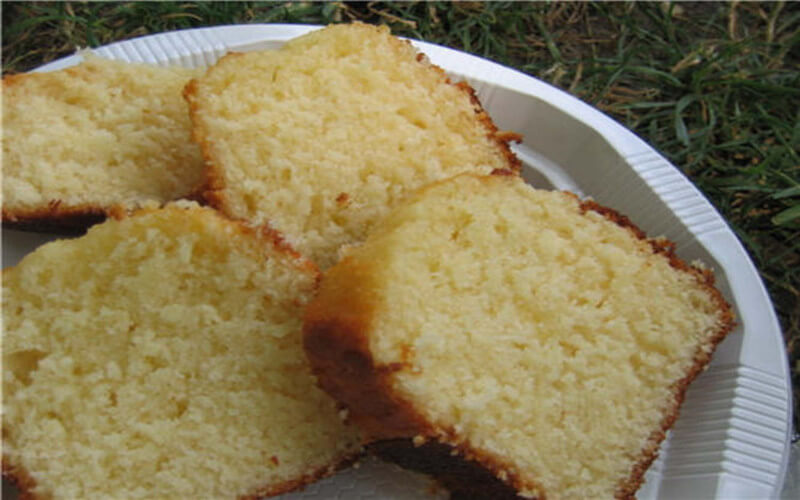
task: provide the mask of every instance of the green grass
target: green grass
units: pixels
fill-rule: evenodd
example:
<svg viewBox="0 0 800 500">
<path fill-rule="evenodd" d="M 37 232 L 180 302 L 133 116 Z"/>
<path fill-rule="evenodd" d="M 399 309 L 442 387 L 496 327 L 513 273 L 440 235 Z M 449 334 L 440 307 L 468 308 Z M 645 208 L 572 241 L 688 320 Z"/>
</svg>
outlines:
<svg viewBox="0 0 800 500">
<path fill-rule="evenodd" d="M 769 290 L 784 331 L 797 396 L 800 381 L 800 89 L 800 3 L 531 3 L 491 2 L 371 3 L 173 2 L 23 3 L 3 2 L 3 72 L 20 72 L 73 52 L 76 47 L 91 46 L 162 31 L 211 25 L 258 22 L 325 23 L 359 20 L 390 25 L 394 33 L 454 47 L 512 66 L 564 89 L 611 115 L 649 142 L 691 178 L 720 211 L 750 252 Z M 800 422 L 800 398 L 795 398 L 796 422 Z"/>
</svg>

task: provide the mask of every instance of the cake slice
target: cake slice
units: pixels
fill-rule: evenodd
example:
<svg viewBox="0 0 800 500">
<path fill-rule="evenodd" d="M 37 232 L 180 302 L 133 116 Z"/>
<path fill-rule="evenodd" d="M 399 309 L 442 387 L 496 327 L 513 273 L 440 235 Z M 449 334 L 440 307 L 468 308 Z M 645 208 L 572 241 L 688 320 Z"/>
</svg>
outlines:
<svg viewBox="0 0 800 500">
<path fill-rule="evenodd" d="M 187 201 L 160 209 L 147 208 L 120 220 L 110 219 L 91 228 L 84 237 L 46 244 L 3 273 L 3 473 L 32 498 L 233 498 L 275 495 L 304 485 L 352 461 L 360 452 L 360 433 L 342 423 L 334 401 L 317 388 L 301 346 L 301 319 L 303 308 L 315 290 L 318 276 L 314 266 L 284 245 L 276 234 L 255 231 Z"/>
<path fill-rule="evenodd" d="M 376 220 L 407 193 L 431 181 L 469 171 L 489 174 L 495 168 L 519 169 L 519 163 L 507 144 L 518 135 L 499 132 L 466 83 L 452 84 L 441 69 L 429 63 L 410 43 L 391 36 L 388 28 L 356 23 L 345 25 L 333 25 L 290 41 L 278 50 L 228 54 L 187 87 L 185 95 L 191 105 L 194 136 L 202 147 L 207 163 L 206 200 L 228 216 L 258 224 L 266 223 L 285 234 L 289 243 L 324 269 L 336 263 L 340 246 L 362 241 Z"/>
<path fill-rule="evenodd" d="M 152 201 L 161 203 L 190 196 L 198 189 L 203 175 L 202 154 L 191 138 L 188 108 L 181 95 L 182 88 L 198 71 L 175 67 L 168 68 L 103 59 L 86 52 L 82 63 L 66 69 L 50 72 L 18 74 L 5 77 L 2 84 L 3 159 L 2 164 L 2 215 L 4 224 L 29 229 L 80 228 L 103 219 L 114 205 L 134 209 Z"/>
<path fill-rule="evenodd" d="M 632 498 L 667 431 L 676 418 L 687 386 L 709 361 L 715 347 L 732 328 L 732 311 L 714 286 L 712 273 L 683 263 L 666 240 L 650 240 L 626 218 L 609 209 L 567 193 L 535 190 L 518 177 L 498 172 L 491 176 L 463 175 L 428 186 L 396 208 L 376 228 L 363 244 L 355 247 L 324 276 L 319 293 L 306 310 L 304 345 L 323 389 L 346 405 L 350 416 L 375 441 L 396 439 L 403 449 L 381 451 L 409 466 L 440 472 L 467 470 L 435 463 L 452 454 L 486 470 L 520 496 L 531 498 Z M 463 473 L 461 478 L 446 477 L 448 484 L 469 492 L 490 491 L 493 499 L 505 489 L 470 485 L 468 479 L 479 474 Z M 430 451 L 434 460 L 409 459 L 409 439 L 421 452 Z"/>
</svg>

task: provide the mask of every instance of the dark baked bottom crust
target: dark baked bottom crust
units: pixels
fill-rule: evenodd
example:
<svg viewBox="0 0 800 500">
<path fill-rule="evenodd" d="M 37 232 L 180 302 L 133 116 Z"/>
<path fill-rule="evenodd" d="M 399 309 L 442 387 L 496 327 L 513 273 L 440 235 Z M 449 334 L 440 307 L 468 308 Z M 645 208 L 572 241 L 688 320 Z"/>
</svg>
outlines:
<svg viewBox="0 0 800 500">
<path fill-rule="evenodd" d="M 64 207 L 57 203 L 50 203 L 47 207 L 33 210 L 15 210 L 3 208 L 2 213 L 2 224 L 3 228 L 33 232 L 52 233 L 66 235 L 81 235 L 91 226 L 105 220 L 107 216 L 107 210 L 101 207 L 87 205 L 74 207 Z"/>
<path fill-rule="evenodd" d="M 464 472 L 456 482 L 448 471 L 459 470 L 458 466 L 438 464 L 443 454 L 440 442 L 459 442 L 447 429 L 436 429 L 419 414 L 412 402 L 404 400 L 393 391 L 390 374 L 403 368 L 403 363 L 378 366 L 368 348 L 368 332 L 372 309 L 369 291 L 360 289 L 333 289 L 323 286 L 317 298 L 308 308 L 304 328 L 304 346 L 321 388 L 345 405 L 352 420 L 364 429 L 376 443 L 373 447 L 378 453 L 411 468 L 439 476 L 444 486 L 467 492 L 473 496 L 461 498 L 494 498 L 491 494 L 477 497 L 483 490 L 482 480 L 473 483 L 474 474 Z M 733 314 L 729 305 L 713 285 L 714 277 L 712 271 L 693 268 L 677 257 L 674 244 L 666 240 L 648 240 L 645 234 L 626 217 L 611 209 L 590 201 L 580 201 L 576 196 L 581 212 L 594 211 L 629 231 L 638 239 L 648 241 L 654 253 L 664 256 L 674 269 L 691 274 L 710 295 L 720 311 L 720 326 L 708 343 L 708 353 L 699 346 L 694 358 L 694 364 L 685 377 L 673 383 L 674 404 L 644 444 L 639 459 L 632 468 L 628 477 L 620 482 L 615 493 L 616 498 L 633 498 L 644 479 L 644 473 L 655 459 L 666 432 L 676 420 L 688 386 L 706 367 L 716 347 L 734 327 Z M 513 469 L 465 443 L 447 451 L 466 457 L 476 467 L 482 466 L 491 474 L 517 490 L 528 488 L 540 491 L 540 499 L 547 494 L 529 481 L 523 482 Z M 350 283 L 368 283 L 369 277 L 354 261 L 345 258 L 333 271 L 348 276 Z M 434 443 L 410 453 L 407 442 L 415 436 Z M 514 177 L 514 172 L 499 170 L 492 175 Z M 432 452 L 432 457 L 422 460 L 421 453 Z M 380 445 L 382 440 L 392 440 L 390 444 Z"/>
<path fill-rule="evenodd" d="M 454 453 L 454 447 L 433 441 L 418 446 L 414 446 L 412 439 L 393 439 L 374 442 L 368 446 L 368 451 L 384 460 L 392 462 L 404 468 L 433 476 L 443 487 L 449 491 L 452 499 L 464 500 L 481 499 L 506 500 L 519 499 L 515 490 L 507 484 L 496 478 L 494 474 L 477 463 L 465 459 Z"/>
<path fill-rule="evenodd" d="M 6 481 L 12 485 L 18 492 L 17 500 L 33 500 L 37 498 L 48 498 L 46 497 L 37 497 L 31 493 L 36 484 L 32 477 L 24 470 L 18 467 L 11 465 L 5 454 L 2 459 L 2 469 L 3 487 L 4 493 L 6 488 Z"/>
<path fill-rule="evenodd" d="M 350 466 L 356 462 L 363 456 L 363 452 L 359 452 L 354 454 L 340 458 L 337 462 L 332 465 L 318 469 L 297 479 L 274 485 L 255 489 L 252 493 L 240 497 L 240 500 L 255 500 L 275 496 L 300 490 L 317 481 L 330 476 L 337 472 Z"/>
<path fill-rule="evenodd" d="M 58 200 L 51 200 L 47 205 L 32 209 L 15 209 L 4 206 L 2 210 L 2 224 L 4 228 L 30 232 L 51 233 L 62 235 L 81 235 L 91 226 L 101 222 L 110 217 L 118 217 L 128 210 L 123 205 L 105 206 L 89 204 L 67 205 Z M 204 204 L 204 199 L 202 193 L 202 186 L 198 186 L 184 197 L 178 199 L 184 199 Z"/>
</svg>

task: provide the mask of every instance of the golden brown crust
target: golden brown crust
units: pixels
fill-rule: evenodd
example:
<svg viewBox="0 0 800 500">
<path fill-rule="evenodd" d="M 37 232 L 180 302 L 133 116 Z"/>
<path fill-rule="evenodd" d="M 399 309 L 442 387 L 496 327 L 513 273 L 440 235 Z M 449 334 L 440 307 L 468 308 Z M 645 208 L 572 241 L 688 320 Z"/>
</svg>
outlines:
<svg viewBox="0 0 800 500">
<path fill-rule="evenodd" d="M 511 466 L 462 442 L 455 433 L 432 427 L 413 406 L 394 391 L 390 378 L 391 374 L 403 366 L 381 366 L 376 363 L 368 347 L 368 334 L 373 308 L 367 285 L 354 290 L 323 286 L 320 293 L 307 310 L 304 327 L 304 346 L 321 387 L 350 410 L 350 418 L 365 429 L 373 440 L 394 440 L 392 445 L 375 444 L 372 448 L 382 450 L 381 455 L 397 455 L 401 464 L 420 459 L 409 459 L 408 444 L 413 437 L 440 442 L 430 447 L 434 455 L 430 464 L 416 469 L 440 476 L 444 485 L 450 488 L 459 487 L 452 477 L 446 477 L 453 466 L 460 471 L 461 491 L 471 492 L 472 496 L 457 496 L 461 498 L 495 498 L 502 488 L 484 496 L 478 495 L 486 486 L 485 477 L 468 473 L 469 467 L 462 469 L 442 457 L 439 446 L 447 446 L 448 453 L 457 455 L 452 462 L 479 464 L 499 480 L 519 491 L 523 489 L 538 491 L 542 499 L 546 493 L 536 483 L 524 482 Z M 675 244 L 663 239 L 652 240 L 626 217 L 614 210 L 591 201 L 581 201 L 570 193 L 578 201 L 581 212 L 594 211 L 629 231 L 638 239 L 648 242 L 653 252 L 666 258 L 674 269 L 691 274 L 711 297 L 720 312 L 720 325 L 708 345 L 699 347 L 695 355 L 695 362 L 688 374 L 673 385 L 674 405 L 645 443 L 639 460 L 632 468 L 628 477 L 619 484 L 615 497 L 632 499 L 644 480 L 644 473 L 657 456 L 659 445 L 676 419 L 688 385 L 707 365 L 716 346 L 733 328 L 733 314 L 729 305 L 713 285 L 713 273 L 690 266 L 675 254 Z M 346 276 L 349 283 L 370 283 L 366 271 L 350 258 L 346 258 L 323 279 L 335 283 Z M 498 168 L 491 175 L 514 178 L 514 172 Z"/>
<path fill-rule="evenodd" d="M 510 142 L 522 142 L 522 135 L 509 131 L 499 131 L 497 127 L 483 107 L 474 89 L 468 83 L 463 81 L 455 84 L 450 83 L 448 78 L 448 82 L 463 91 L 468 95 L 475 110 L 476 117 L 483 125 L 487 132 L 487 138 L 497 146 L 507 162 L 510 169 L 517 173 L 521 172 L 522 163 L 510 149 Z"/>
<path fill-rule="evenodd" d="M 495 176 L 514 176 L 518 173 L 514 171 L 509 169 L 494 169 L 490 174 L 490 175 Z"/>
<path fill-rule="evenodd" d="M 523 138 L 521 134 L 510 131 L 500 131 L 482 105 L 475 90 L 465 81 L 461 81 L 453 83 L 447 75 L 444 69 L 429 62 L 423 53 L 417 54 L 417 61 L 435 70 L 445 78 L 446 83 L 453 86 L 466 93 L 473 107 L 477 119 L 484 127 L 487 131 L 487 138 L 498 147 L 502 155 L 506 160 L 510 169 L 518 173 L 521 171 L 522 163 L 510 149 L 510 142 L 522 142 Z"/>
<path fill-rule="evenodd" d="M 3 76 L 2 80 L 2 84 L 3 88 L 18 84 L 24 77 L 25 73 L 19 73 L 15 74 L 8 74 Z"/>
<path fill-rule="evenodd" d="M 199 81 L 193 78 L 184 88 L 183 95 L 189 106 L 189 113 L 192 124 L 192 139 L 200 147 L 204 160 L 204 182 L 195 191 L 196 195 L 206 203 L 215 208 L 226 213 L 224 209 L 226 204 L 224 193 L 225 189 L 224 176 L 215 162 L 211 144 L 206 138 L 209 134 L 203 125 L 203 121 L 198 117 L 199 107 L 197 100 L 197 96 Z M 227 58 L 239 57 L 241 53 L 231 52 L 221 58 L 217 63 Z M 208 71 L 213 71 L 213 67 Z"/>
</svg>

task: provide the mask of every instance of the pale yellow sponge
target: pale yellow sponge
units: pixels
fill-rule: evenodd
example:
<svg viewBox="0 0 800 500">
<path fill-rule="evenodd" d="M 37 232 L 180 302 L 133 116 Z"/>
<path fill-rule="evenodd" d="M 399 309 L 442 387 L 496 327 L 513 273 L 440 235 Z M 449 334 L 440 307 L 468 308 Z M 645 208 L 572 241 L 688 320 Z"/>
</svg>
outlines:
<svg viewBox="0 0 800 500">
<path fill-rule="evenodd" d="M 304 344 L 323 388 L 346 405 L 352 418 L 374 438 L 413 438 L 415 446 L 431 441 L 435 451 L 440 442 L 453 447 L 453 452 L 485 468 L 523 497 L 556 498 L 632 498 L 677 412 L 687 385 L 708 362 L 714 348 L 733 326 L 730 308 L 712 285 L 712 274 L 685 265 L 664 240 L 648 240 L 624 216 L 566 193 L 535 190 L 518 177 L 462 175 L 425 188 L 389 214 L 362 245 L 356 247 L 324 276 L 319 294 L 307 309 Z M 460 488 L 471 488 L 462 478 Z"/>
<path fill-rule="evenodd" d="M 467 84 L 452 84 L 441 69 L 430 64 L 410 43 L 391 36 L 388 28 L 356 23 L 330 26 L 290 41 L 278 50 L 228 55 L 187 87 L 185 95 L 191 105 L 195 138 L 202 146 L 208 165 L 206 199 L 229 216 L 259 224 L 266 223 L 285 234 L 288 241 L 324 269 L 336 262 L 341 245 L 362 241 L 377 219 L 412 190 L 427 183 L 467 171 L 490 173 L 494 168 L 519 169 L 519 163 L 507 145 L 516 135 L 498 132 Z"/>
<path fill-rule="evenodd" d="M 85 53 L 83 62 L 76 66 L 51 72 L 21 74 L 4 77 L 2 87 L 2 213 L 4 222 L 32 225 L 82 224 L 90 219 L 103 218 L 116 204 L 128 209 L 134 209 L 153 201 L 162 203 L 192 195 L 201 185 L 203 167 L 201 151 L 192 141 L 188 107 L 181 95 L 183 87 L 198 71 L 175 67 L 168 68 L 109 60 Z"/>
<path fill-rule="evenodd" d="M 121 220 L 111 219 L 90 229 L 84 237 L 46 244 L 3 273 L 3 471 L 33 498 L 232 498 L 273 495 L 291 490 L 332 472 L 358 455 L 361 442 L 358 432 L 342 423 L 334 401 L 318 389 L 301 347 L 301 316 L 305 305 L 315 291 L 318 275 L 313 265 L 290 250 L 273 234 L 255 231 L 188 202 L 159 209 L 146 209 Z"/>
</svg>

